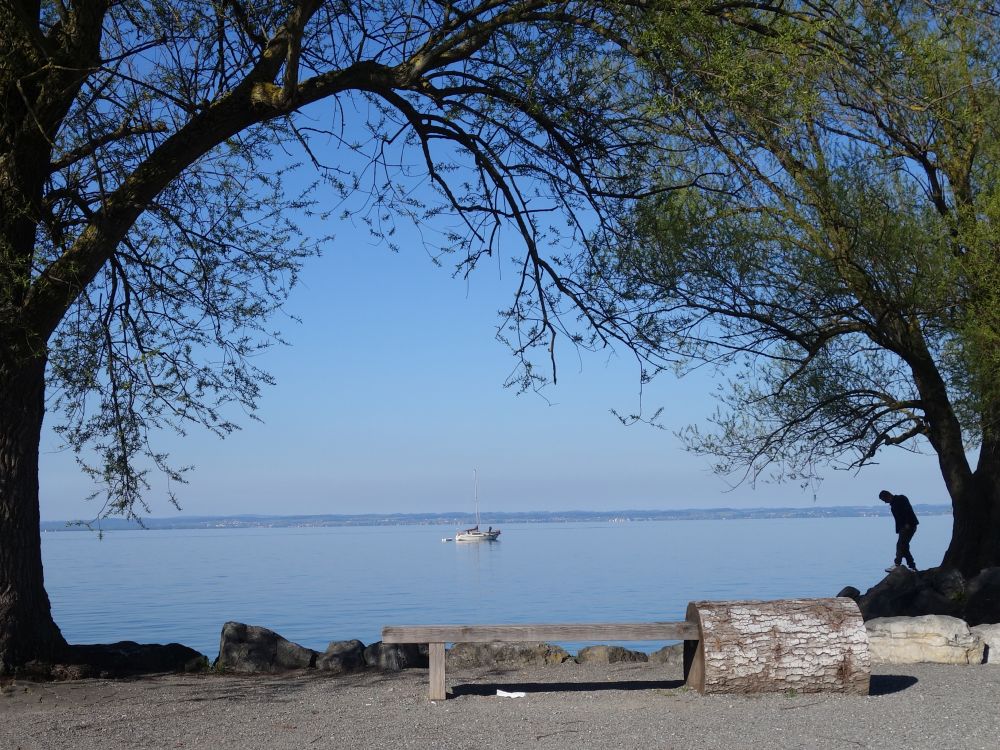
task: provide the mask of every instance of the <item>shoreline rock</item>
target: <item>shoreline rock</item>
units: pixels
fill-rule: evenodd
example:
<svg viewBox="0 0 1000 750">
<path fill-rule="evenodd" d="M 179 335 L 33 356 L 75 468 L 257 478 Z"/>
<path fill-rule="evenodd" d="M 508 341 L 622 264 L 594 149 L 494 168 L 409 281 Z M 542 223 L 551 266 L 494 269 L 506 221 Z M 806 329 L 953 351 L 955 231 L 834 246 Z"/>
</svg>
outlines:
<svg viewBox="0 0 1000 750">
<path fill-rule="evenodd" d="M 574 659 L 579 664 L 589 663 L 608 664 L 621 663 L 646 662 L 650 660 L 647 654 L 619 646 L 609 645 L 597 645 L 582 648 Z"/>
<path fill-rule="evenodd" d="M 164 673 L 191 673 L 209 670 L 209 662 L 206 656 L 180 643 L 158 644 L 142 644 L 132 641 L 122 641 L 109 644 L 70 644 L 54 663 L 29 662 L 20 676 L 28 679 L 61 681 L 94 678 L 121 678 Z"/>
<path fill-rule="evenodd" d="M 866 622 L 869 639 L 869 650 L 873 661 L 886 664 L 930 663 L 953 664 L 983 664 L 985 642 L 981 636 L 971 630 L 966 622 L 958 618 L 941 615 L 924 615 L 913 617 L 894 617 L 876 618 Z"/>
<path fill-rule="evenodd" d="M 224 624 L 221 633 L 219 654 L 213 665 L 216 670 L 240 673 L 273 673 L 283 671 L 308 668 L 315 668 L 319 653 L 289 641 L 268 628 L 229 621 Z"/>
<path fill-rule="evenodd" d="M 352 640 L 331 642 L 324 653 L 318 656 L 315 662 L 315 667 L 322 671 L 327 671 L 339 674 L 364 669 L 365 665 L 364 653 L 365 645 L 359 640 Z"/>
<path fill-rule="evenodd" d="M 683 665 L 684 657 L 684 643 L 678 643 L 662 647 L 649 655 L 649 662 L 672 666 Z"/>
<path fill-rule="evenodd" d="M 970 627 L 972 632 L 982 639 L 985 645 L 983 663 L 996 665 L 1000 664 L 1000 624 L 982 624 Z"/>
<path fill-rule="evenodd" d="M 933 603 L 951 612 L 969 601 L 977 602 L 977 617 L 988 617 L 1000 578 L 1000 568 L 993 568 L 976 577 L 968 586 L 955 574 L 935 569 L 918 574 L 896 570 L 862 596 L 848 587 L 840 595 L 855 598 L 863 608 L 873 661 L 888 664 L 922 662 L 972 664 L 1000 664 L 1000 613 L 996 624 L 968 622 L 951 614 L 870 616 L 884 609 L 911 610 Z M 369 670 L 396 672 L 406 669 L 428 667 L 427 644 L 385 644 L 380 641 L 367 646 L 359 640 L 332 641 L 322 653 L 290 641 L 268 628 L 229 621 L 222 626 L 219 654 L 212 666 L 218 671 L 248 675 L 310 670 L 340 674 Z M 28 664 L 22 675 L 28 679 L 55 680 L 126 677 L 146 674 L 195 672 L 209 669 L 209 660 L 202 654 L 181 644 L 143 644 L 127 641 L 110 644 L 70 645 L 58 664 Z M 553 643 L 457 643 L 445 652 L 448 666 L 483 668 L 549 666 L 571 661 L 581 664 L 610 664 L 644 662 L 666 665 L 683 665 L 683 644 L 675 643 L 648 654 L 614 645 L 597 645 L 583 648 L 574 656 Z"/>
<path fill-rule="evenodd" d="M 363 657 L 366 666 L 384 671 L 395 672 L 410 668 L 427 668 L 429 664 L 428 648 L 426 644 L 388 644 L 378 641 L 364 649 Z"/>
<path fill-rule="evenodd" d="M 479 666 L 483 667 L 545 665 L 560 664 L 571 659 L 568 652 L 561 647 L 546 643 L 516 642 L 518 643 L 456 643 L 446 653 L 446 663 L 448 667 L 456 667 Z"/>
<path fill-rule="evenodd" d="M 845 587 L 837 596 L 847 596 L 857 602 L 866 621 L 882 617 L 940 615 L 960 618 L 971 626 L 1000 622 L 1000 567 L 986 568 L 971 579 L 965 579 L 958 571 L 938 567 L 915 572 L 900 568 L 889 573 L 878 583 L 863 594 L 853 587 Z"/>
</svg>

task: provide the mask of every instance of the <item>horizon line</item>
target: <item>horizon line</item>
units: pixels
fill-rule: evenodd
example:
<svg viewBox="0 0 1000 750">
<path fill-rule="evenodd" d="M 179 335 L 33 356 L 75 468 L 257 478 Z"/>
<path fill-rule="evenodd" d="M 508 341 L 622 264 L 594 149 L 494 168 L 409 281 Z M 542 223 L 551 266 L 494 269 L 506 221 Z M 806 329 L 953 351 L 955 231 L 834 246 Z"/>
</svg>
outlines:
<svg viewBox="0 0 1000 750">
<path fill-rule="evenodd" d="M 812 513 L 818 511 L 847 511 L 876 510 L 888 512 L 888 508 L 882 505 L 862 505 L 806 506 L 768 506 L 738 507 L 726 506 L 667 508 L 636 508 L 591 510 L 581 509 L 509 511 L 491 510 L 483 511 L 482 515 L 494 515 L 511 517 L 537 515 L 580 514 L 614 516 L 643 513 L 650 514 L 709 513 L 732 512 L 739 513 L 772 512 Z M 166 521 L 226 519 L 333 518 L 408 518 L 431 517 L 463 517 L 471 515 L 468 511 L 401 511 L 376 513 L 362 512 L 310 513 L 248 513 L 176 515 L 166 516 L 143 516 L 138 521 Z M 40 523 L 90 524 L 105 521 L 126 521 L 134 523 L 138 520 L 119 516 L 109 516 L 104 518 L 82 519 L 42 519 Z M 914 507 L 933 512 L 944 510 L 952 512 L 952 505 L 945 503 L 914 503 Z"/>
</svg>

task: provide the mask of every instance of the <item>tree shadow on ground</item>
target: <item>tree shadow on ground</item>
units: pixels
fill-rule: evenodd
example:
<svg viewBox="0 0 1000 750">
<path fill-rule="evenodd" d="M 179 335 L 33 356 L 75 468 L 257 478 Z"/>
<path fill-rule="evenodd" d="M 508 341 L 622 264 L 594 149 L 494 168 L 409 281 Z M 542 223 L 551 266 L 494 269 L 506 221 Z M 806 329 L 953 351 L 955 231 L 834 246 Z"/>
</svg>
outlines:
<svg viewBox="0 0 1000 750">
<path fill-rule="evenodd" d="M 451 689 L 452 697 L 468 696 L 495 696 L 498 689 L 510 692 L 543 693 L 550 692 L 586 692 L 616 690 L 632 691 L 643 690 L 672 690 L 682 688 L 686 683 L 682 680 L 648 680 L 644 681 L 564 682 L 520 683 L 503 683 L 457 684 Z"/>
<path fill-rule="evenodd" d="M 919 681 L 916 677 L 908 675 L 872 675 L 870 679 L 869 696 L 876 696 L 886 695 L 901 692 L 915 685 Z"/>
</svg>

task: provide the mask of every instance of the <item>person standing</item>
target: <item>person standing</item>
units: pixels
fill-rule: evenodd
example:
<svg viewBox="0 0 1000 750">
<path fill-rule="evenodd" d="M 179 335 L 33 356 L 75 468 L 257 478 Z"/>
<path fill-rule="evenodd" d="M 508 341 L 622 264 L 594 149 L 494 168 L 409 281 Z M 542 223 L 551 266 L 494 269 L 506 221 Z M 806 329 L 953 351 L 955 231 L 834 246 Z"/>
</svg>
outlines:
<svg viewBox="0 0 1000 750">
<path fill-rule="evenodd" d="M 885 571 L 891 572 L 902 567 L 902 561 L 905 560 L 911 570 L 916 571 L 916 566 L 909 548 L 909 544 L 916 531 L 919 522 L 908 498 L 904 495 L 896 495 L 885 489 L 878 494 L 881 500 L 889 504 L 895 523 L 895 529 L 898 536 L 894 565 Z"/>
</svg>

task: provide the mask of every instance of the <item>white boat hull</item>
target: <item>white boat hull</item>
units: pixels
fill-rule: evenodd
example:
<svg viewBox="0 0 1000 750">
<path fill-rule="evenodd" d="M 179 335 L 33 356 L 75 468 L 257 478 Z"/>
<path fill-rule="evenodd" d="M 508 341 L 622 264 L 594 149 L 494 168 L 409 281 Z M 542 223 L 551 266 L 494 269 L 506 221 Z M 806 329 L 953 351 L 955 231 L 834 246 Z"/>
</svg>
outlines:
<svg viewBox="0 0 1000 750">
<path fill-rule="evenodd" d="M 454 540 L 457 542 L 492 542 L 497 540 L 500 534 L 499 530 L 485 532 L 479 531 L 460 532 L 456 533 Z"/>
</svg>

